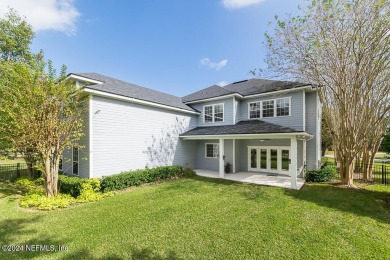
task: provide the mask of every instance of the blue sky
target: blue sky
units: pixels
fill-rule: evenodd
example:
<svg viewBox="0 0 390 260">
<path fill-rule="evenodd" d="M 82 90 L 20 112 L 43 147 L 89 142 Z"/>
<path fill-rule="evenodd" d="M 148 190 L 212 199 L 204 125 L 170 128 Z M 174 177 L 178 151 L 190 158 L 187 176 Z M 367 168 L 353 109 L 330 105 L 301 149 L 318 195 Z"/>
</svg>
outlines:
<svg viewBox="0 0 390 260">
<path fill-rule="evenodd" d="M 262 45 L 269 21 L 276 15 L 283 16 L 287 13 L 297 13 L 297 5 L 304 5 L 304 0 L 172 0 L 168 1 L 158 0 L 75 0 L 1 0 L 0 9 L 2 16 L 7 6 L 12 6 L 22 14 L 34 26 L 36 37 L 32 46 L 33 50 L 43 49 L 47 58 L 52 60 L 55 66 L 59 68 L 64 63 L 68 68 L 68 72 L 95 72 L 175 95 L 183 96 L 205 87 L 224 82 L 228 83 L 252 77 L 249 73 L 251 69 L 264 68 L 265 49 Z"/>
</svg>

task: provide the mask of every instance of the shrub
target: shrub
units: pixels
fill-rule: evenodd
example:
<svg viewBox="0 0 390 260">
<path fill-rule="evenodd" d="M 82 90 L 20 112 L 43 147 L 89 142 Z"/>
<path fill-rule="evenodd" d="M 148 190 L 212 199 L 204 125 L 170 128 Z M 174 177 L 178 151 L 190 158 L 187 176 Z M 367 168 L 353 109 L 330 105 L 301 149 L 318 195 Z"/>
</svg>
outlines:
<svg viewBox="0 0 390 260">
<path fill-rule="evenodd" d="M 196 175 L 196 172 L 193 170 L 189 168 L 185 168 L 183 171 L 183 177 L 192 177 Z"/>
<path fill-rule="evenodd" d="M 67 194 L 58 194 L 57 196 L 49 197 L 44 196 L 46 195 L 32 194 L 27 194 L 26 196 L 22 197 L 20 202 L 20 206 L 25 208 L 30 207 L 35 207 L 41 210 L 52 210 L 58 208 L 64 208 L 75 202 L 75 199 L 71 196 Z"/>
<path fill-rule="evenodd" d="M 32 194 L 44 195 L 45 193 L 45 191 L 43 185 L 44 181 L 41 181 L 44 179 L 40 178 L 35 180 L 31 180 L 26 178 L 20 178 L 15 181 L 15 186 L 19 189 L 26 193 L 31 195 Z"/>
<path fill-rule="evenodd" d="M 75 198 L 76 198 L 81 194 L 82 184 L 86 182 L 89 179 L 78 178 L 80 177 L 74 177 L 63 175 L 59 175 L 59 179 L 58 186 L 59 192 L 62 193 L 68 194 Z"/>
<path fill-rule="evenodd" d="M 306 177 L 306 181 L 311 182 L 325 182 L 330 180 L 336 177 L 337 175 L 336 167 L 328 165 L 321 169 L 312 170 L 307 172 Z"/>
<path fill-rule="evenodd" d="M 131 186 L 138 186 L 144 183 L 148 183 L 162 180 L 167 179 L 171 179 L 180 177 L 184 177 L 185 172 L 181 166 L 165 166 L 163 167 L 158 167 L 150 169 L 139 170 L 124 172 L 117 174 L 105 177 L 103 177 L 101 184 L 101 190 L 104 192 L 124 189 Z M 187 174 L 191 174 L 189 171 Z"/>
<path fill-rule="evenodd" d="M 86 182 L 82 183 L 82 187 L 80 195 L 77 198 L 77 202 L 81 202 L 81 203 L 85 202 L 89 202 L 96 201 L 103 199 L 105 197 L 111 196 L 114 194 L 113 192 L 103 193 L 100 192 L 101 184 L 100 180 L 96 178 L 91 178 L 93 179 L 88 179 Z"/>
<path fill-rule="evenodd" d="M 225 173 L 228 173 L 226 174 L 231 173 L 231 171 L 232 165 L 228 162 L 227 162 L 224 168 Z"/>
</svg>

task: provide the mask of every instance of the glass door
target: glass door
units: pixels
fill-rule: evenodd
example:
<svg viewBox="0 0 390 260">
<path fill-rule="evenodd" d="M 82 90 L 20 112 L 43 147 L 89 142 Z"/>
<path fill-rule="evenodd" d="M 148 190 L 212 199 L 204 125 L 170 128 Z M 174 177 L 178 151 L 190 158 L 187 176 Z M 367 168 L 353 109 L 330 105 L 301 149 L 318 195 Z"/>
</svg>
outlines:
<svg viewBox="0 0 390 260">
<path fill-rule="evenodd" d="M 260 149 L 260 169 L 267 169 L 268 162 L 267 149 Z"/>
<path fill-rule="evenodd" d="M 278 150 L 276 149 L 270 149 L 270 169 L 273 170 L 278 170 Z"/>
<path fill-rule="evenodd" d="M 290 159 L 290 152 L 291 151 L 287 150 L 282 149 L 281 152 L 281 170 L 285 171 L 289 171 Z"/>
<path fill-rule="evenodd" d="M 258 170 L 258 148 L 250 148 L 249 151 L 249 170 L 254 171 Z"/>
<path fill-rule="evenodd" d="M 285 174 L 289 174 L 290 164 L 290 149 L 287 147 L 263 147 L 257 146 L 259 147 L 248 147 L 248 171 L 263 172 L 280 173 Z"/>
</svg>

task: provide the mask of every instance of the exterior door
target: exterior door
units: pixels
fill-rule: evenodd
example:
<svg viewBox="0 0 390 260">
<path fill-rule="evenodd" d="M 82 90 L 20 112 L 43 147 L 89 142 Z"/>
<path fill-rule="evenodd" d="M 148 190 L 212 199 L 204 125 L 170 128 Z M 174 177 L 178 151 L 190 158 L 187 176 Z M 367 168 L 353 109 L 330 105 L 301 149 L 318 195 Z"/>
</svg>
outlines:
<svg viewBox="0 0 390 260">
<path fill-rule="evenodd" d="M 258 149 L 256 148 L 250 148 L 249 151 L 248 155 L 249 161 L 249 165 L 248 167 L 250 171 L 257 171 L 258 169 Z"/>
<path fill-rule="evenodd" d="M 248 170 L 258 172 L 269 172 L 274 173 L 289 174 L 290 164 L 290 147 L 267 147 L 253 146 L 248 148 Z"/>
</svg>

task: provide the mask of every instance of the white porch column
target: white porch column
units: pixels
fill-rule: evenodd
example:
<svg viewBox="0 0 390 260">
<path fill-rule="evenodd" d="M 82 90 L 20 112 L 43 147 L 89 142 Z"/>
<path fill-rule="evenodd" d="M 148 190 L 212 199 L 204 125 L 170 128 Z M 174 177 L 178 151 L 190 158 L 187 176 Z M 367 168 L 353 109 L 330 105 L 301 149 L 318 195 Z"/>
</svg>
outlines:
<svg viewBox="0 0 390 260">
<path fill-rule="evenodd" d="M 219 139 L 219 176 L 220 178 L 224 178 L 224 139 Z"/>
<path fill-rule="evenodd" d="M 293 189 L 297 189 L 297 140 L 296 136 L 295 136 L 291 138 L 291 159 L 290 169 L 291 175 L 291 186 Z"/>
<path fill-rule="evenodd" d="M 236 169 L 235 164 L 236 164 L 235 160 L 236 162 L 235 153 L 235 147 L 236 139 L 232 139 L 233 145 L 233 157 L 232 155 L 233 159 L 232 168 L 232 173 L 236 173 Z"/>
<path fill-rule="evenodd" d="M 304 138 L 303 141 L 303 158 L 302 156 L 303 160 L 303 165 L 305 168 L 306 164 L 306 159 L 307 161 L 306 152 L 306 138 Z M 305 169 L 306 168 L 302 169 L 305 170 Z M 302 173 L 305 174 L 305 172 Z M 303 177 L 305 177 L 304 175 Z"/>
</svg>

